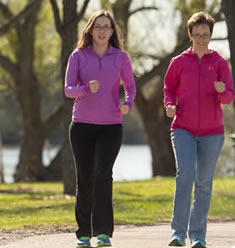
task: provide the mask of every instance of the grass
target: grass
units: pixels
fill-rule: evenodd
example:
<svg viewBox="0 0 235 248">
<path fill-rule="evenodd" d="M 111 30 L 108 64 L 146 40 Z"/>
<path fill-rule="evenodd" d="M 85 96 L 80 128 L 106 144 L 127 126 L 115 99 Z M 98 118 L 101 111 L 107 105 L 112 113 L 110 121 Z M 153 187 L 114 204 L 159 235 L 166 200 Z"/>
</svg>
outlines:
<svg viewBox="0 0 235 248">
<path fill-rule="evenodd" d="M 37 226 L 41 225 L 50 226 L 54 226 L 75 225 L 74 208 L 75 197 L 63 196 L 63 185 L 60 183 L 20 183 L 18 184 L 0 184 L 0 229 L 13 229 L 28 226 Z M 127 182 L 114 182 L 114 195 L 113 193 L 114 202 L 115 224 L 151 224 L 168 221 L 171 219 L 175 179 L 173 178 L 158 178 L 150 180 Z M 235 178 L 216 178 L 214 181 L 214 187 L 213 194 L 209 216 L 209 220 L 235 220 Z"/>
<path fill-rule="evenodd" d="M 116 183 L 114 187 L 114 203 L 115 223 L 120 224 L 130 224 L 128 223 L 137 224 L 150 224 L 165 221 L 169 221 L 171 217 L 172 209 L 172 204 L 174 189 L 174 180 L 171 178 L 159 178 L 157 179 L 149 180 L 145 181 L 127 182 Z"/>
</svg>

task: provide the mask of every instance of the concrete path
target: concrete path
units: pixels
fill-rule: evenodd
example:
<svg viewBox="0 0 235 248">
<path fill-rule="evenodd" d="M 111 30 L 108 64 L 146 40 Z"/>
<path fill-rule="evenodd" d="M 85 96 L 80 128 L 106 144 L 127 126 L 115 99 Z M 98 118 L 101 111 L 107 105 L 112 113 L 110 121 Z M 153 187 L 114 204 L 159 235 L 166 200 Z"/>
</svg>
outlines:
<svg viewBox="0 0 235 248">
<path fill-rule="evenodd" d="M 117 226 L 115 229 L 114 236 L 111 241 L 112 241 L 112 247 L 115 248 L 166 248 L 169 240 L 170 234 L 170 224 L 158 224 L 160 225 L 149 226 L 135 227 Z M 62 234 L 44 235 L 30 237 L 2 246 L 2 248 L 71 248 L 75 248 L 76 244 L 75 235 L 70 233 L 66 233 Z M 235 248 L 235 222 L 227 222 L 223 223 L 208 223 L 207 240 L 207 248 Z M 187 239 L 186 247 L 190 247 L 189 241 Z M 92 239 L 92 243 L 95 248 L 95 239 Z"/>
</svg>

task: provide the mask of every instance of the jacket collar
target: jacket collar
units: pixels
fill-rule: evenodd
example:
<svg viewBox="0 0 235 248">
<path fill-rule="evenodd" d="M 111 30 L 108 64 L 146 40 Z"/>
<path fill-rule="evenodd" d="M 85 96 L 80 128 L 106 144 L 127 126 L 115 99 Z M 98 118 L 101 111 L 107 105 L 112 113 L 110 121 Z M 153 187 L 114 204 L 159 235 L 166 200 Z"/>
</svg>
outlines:
<svg viewBox="0 0 235 248">
<path fill-rule="evenodd" d="M 110 54 L 111 54 L 115 53 L 117 48 L 113 47 L 109 42 L 108 48 L 104 55 L 103 56 Z M 97 54 L 93 49 L 92 45 L 91 44 L 87 46 L 87 49 L 88 51 L 93 53 L 97 55 Z"/>
<path fill-rule="evenodd" d="M 194 48 L 190 47 L 188 49 L 183 52 L 184 53 L 188 54 L 189 55 L 195 55 L 195 53 L 191 50 Z M 213 54 L 213 55 L 218 52 L 214 51 L 216 50 L 210 49 L 209 48 L 209 53 L 205 54 L 206 56 L 209 55 Z"/>
</svg>

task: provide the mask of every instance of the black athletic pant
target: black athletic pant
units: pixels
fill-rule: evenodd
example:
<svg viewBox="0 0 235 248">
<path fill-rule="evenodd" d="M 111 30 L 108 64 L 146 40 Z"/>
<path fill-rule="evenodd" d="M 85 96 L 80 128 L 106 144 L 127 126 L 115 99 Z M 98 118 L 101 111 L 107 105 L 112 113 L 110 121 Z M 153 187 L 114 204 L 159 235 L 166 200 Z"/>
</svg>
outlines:
<svg viewBox="0 0 235 248">
<path fill-rule="evenodd" d="M 70 126 L 70 141 L 76 168 L 76 173 L 77 177 L 76 184 L 76 200 L 75 211 L 78 228 L 76 232 L 77 237 L 86 236 L 92 237 L 101 234 L 112 236 L 114 226 L 113 221 L 112 190 L 112 171 L 115 160 L 121 147 L 122 133 L 122 124 L 105 125 L 101 125 L 81 123 L 72 122 Z"/>
</svg>

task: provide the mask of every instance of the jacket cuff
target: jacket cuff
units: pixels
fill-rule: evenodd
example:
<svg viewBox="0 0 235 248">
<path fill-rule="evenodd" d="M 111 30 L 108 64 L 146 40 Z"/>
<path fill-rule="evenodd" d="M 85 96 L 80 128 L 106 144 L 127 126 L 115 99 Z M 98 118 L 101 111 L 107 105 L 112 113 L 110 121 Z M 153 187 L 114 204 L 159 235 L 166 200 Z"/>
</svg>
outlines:
<svg viewBox="0 0 235 248">
<path fill-rule="evenodd" d="M 85 92 L 87 93 L 91 93 L 89 84 L 86 84 L 85 87 Z"/>
</svg>

